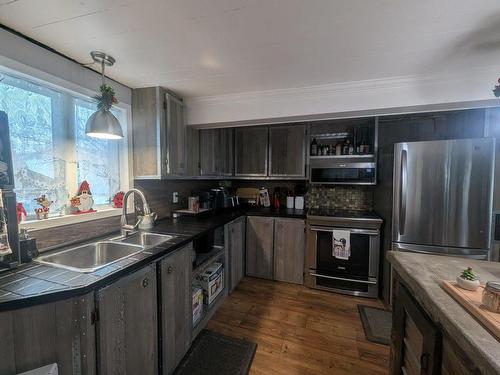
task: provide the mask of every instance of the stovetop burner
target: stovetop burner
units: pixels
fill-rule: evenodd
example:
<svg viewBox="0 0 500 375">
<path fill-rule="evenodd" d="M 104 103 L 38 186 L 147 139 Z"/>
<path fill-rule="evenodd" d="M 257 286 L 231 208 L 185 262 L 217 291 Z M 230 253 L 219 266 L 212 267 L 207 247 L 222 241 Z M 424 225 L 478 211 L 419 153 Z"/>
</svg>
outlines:
<svg viewBox="0 0 500 375">
<path fill-rule="evenodd" d="M 348 210 L 325 208 L 310 208 L 307 215 L 308 217 L 315 216 L 327 217 L 340 218 L 367 219 L 380 219 L 380 216 L 371 211 L 363 210 Z"/>
</svg>

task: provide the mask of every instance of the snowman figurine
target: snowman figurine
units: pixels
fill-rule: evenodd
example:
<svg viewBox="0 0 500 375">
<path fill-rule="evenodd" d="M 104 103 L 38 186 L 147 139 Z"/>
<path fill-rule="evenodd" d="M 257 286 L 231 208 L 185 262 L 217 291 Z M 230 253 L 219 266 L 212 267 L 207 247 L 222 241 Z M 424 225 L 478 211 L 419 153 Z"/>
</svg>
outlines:
<svg viewBox="0 0 500 375">
<path fill-rule="evenodd" d="M 71 199 L 71 206 L 77 209 L 76 214 L 80 214 L 84 213 L 95 212 L 93 208 L 94 201 L 91 193 L 89 184 L 85 179 L 80 185 L 79 189 L 76 196 Z"/>
</svg>

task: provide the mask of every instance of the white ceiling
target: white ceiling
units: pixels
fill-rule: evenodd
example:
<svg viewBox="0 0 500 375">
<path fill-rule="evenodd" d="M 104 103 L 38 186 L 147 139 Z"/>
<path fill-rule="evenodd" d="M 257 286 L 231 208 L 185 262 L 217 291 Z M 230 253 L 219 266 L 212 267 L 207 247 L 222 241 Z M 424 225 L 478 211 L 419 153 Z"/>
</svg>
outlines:
<svg viewBox="0 0 500 375">
<path fill-rule="evenodd" d="M 496 0 L 278 0 L 53 0 L 0 0 L 0 23 L 31 37 L 81 62 L 88 62 L 90 50 L 102 50 L 114 56 L 118 63 L 107 71 L 109 76 L 131 87 L 160 85 L 168 87 L 186 97 L 194 97 L 293 88 L 380 78 L 433 74 L 452 69 L 464 70 L 468 67 L 492 66 L 500 64 L 500 2 Z"/>
</svg>

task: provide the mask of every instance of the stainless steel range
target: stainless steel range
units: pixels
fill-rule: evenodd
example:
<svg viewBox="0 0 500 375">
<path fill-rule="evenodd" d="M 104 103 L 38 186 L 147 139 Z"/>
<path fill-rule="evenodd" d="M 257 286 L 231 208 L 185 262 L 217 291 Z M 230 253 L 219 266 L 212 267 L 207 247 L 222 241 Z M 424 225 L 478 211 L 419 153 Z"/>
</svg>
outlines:
<svg viewBox="0 0 500 375">
<path fill-rule="evenodd" d="M 310 209 L 307 216 L 307 240 L 305 285 L 312 288 L 329 290 L 346 294 L 376 298 L 378 294 L 379 257 L 380 247 L 380 228 L 383 220 L 373 212 L 352 210 Z"/>
</svg>

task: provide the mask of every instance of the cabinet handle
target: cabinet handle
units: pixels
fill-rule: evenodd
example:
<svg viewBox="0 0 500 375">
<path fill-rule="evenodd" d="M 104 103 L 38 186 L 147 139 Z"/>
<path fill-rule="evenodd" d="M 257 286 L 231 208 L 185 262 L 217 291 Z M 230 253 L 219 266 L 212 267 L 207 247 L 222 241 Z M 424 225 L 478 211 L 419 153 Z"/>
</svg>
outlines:
<svg viewBox="0 0 500 375">
<path fill-rule="evenodd" d="M 167 273 L 170 274 L 174 271 L 174 267 L 171 265 L 169 265 L 167 269 Z"/>
<path fill-rule="evenodd" d="M 143 279 L 142 281 L 142 285 L 145 289 L 149 284 L 149 278 L 147 277 Z"/>
</svg>

